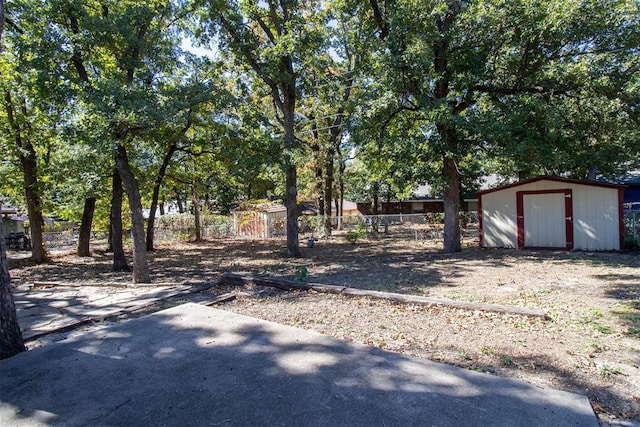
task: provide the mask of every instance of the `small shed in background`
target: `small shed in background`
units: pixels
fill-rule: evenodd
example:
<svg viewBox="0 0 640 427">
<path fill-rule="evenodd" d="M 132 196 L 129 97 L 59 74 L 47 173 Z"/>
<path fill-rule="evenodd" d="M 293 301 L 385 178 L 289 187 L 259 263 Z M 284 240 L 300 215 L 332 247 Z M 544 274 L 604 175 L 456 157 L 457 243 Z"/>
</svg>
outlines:
<svg viewBox="0 0 640 427">
<path fill-rule="evenodd" d="M 238 208 L 233 211 L 233 219 L 235 234 L 240 237 L 247 237 L 268 238 L 285 235 L 285 230 L 287 210 L 285 206 L 279 203 L 269 202 L 262 202 L 255 204 L 248 204 Z"/>
<path fill-rule="evenodd" d="M 479 207 L 480 247 L 526 248 L 541 248 L 570 250 L 574 249 L 594 251 L 619 250 L 624 247 L 624 225 L 623 194 L 624 186 L 597 182 L 574 180 L 556 177 L 542 176 L 487 190 L 478 193 Z"/>
<path fill-rule="evenodd" d="M 25 233 L 24 223 L 28 220 L 28 216 L 21 216 L 17 215 L 17 210 L 12 206 L 5 204 L 0 204 L 0 215 L 2 215 L 2 235 L 5 236 L 12 234 L 21 233 Z"/>
</svg>

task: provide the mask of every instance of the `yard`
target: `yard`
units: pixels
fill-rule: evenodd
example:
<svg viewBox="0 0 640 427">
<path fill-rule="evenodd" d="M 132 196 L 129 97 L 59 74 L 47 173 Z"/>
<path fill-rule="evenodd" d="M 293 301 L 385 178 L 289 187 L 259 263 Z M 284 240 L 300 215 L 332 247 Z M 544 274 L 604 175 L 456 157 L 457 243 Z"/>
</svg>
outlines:
<svg viewBox="0 0 640 427">
<path fill-rule="evenodd" d="M 451 255 L 441 254 L 437 242 L 388 238 L 360 240 L 354 245 L 342 237 L 319 240 L 313 248 L 303 248 L 304 259 L 286 259 L 283 241 L 221 240 L 211 242 L 163 245 L 150 256 L 154 282 L 215 282 L 223 272 L 233 272 L 391 292 L 548 310 L 548 321 L 517 315 L 457 309 L 441 306 L 413 306 L 372 299 L 302 291 L 290 292 L 252 287 L 234 290 L 226 286 L 211 288 L 212 293 L 236 292 L 237 299 L 217 306 L 223 309 L 315 331 L 340 338 L 494 374 L 518 378 L 534 384 L 587 394 L 602 420 L 640 418 L 640 260 L 637 253 L 613 253 L 521 251 L 467 247 L 460 253 Z M 46 281 L 103 284 L 128 283 L 131 275 L 110 272 L 110 256 L 97 250 L 88 261 L 72 255 L 57 255 L 50 264 L 35 266 L 26 261 L 11 261 L 12 285 Z"/>
</svg>

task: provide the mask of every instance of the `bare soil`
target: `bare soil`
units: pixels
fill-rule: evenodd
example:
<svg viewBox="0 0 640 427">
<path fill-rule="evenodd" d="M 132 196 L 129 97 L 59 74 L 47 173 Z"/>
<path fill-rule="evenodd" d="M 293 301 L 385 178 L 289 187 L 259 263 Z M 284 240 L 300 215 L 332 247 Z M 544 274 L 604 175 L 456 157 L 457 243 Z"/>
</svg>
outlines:
<svg viewBox="0 0 640 427">
<path fill-rule="evenodd" d="M 230 240 L 160 246 L 149 258 L 154 282 L 183 283 L 217 282 L 222 272 L 234 272 L 392 292 L 547 310 L 549 319 L 545 320 L 510 314 L 501 314 L 433 306 L 428 307 L 393 303 L 388 301 L 300 291 L 290 292 L 254 287 L 235 289 L 237 299 L 217 306 L 222 309 L 319 332 L 339 338 L 493 374 L 517 378 L 536 385 L 581 393 L 588 396 L 601 421 L 610 423 L 623 419 L 640 421 L 640 258 L 637 253 L 608 253 L 490 250 L 471 245 L 458 254 L 441 254 L 439 242 L 400 240 L 389 238 L 364 240 L 354 245 L 339 237 L 317 241 L 314 248 L 303 248 L 303 259 L 290 259 L 285 256 L 284 241 L 261 241 Z M 10 261 L 12 284 L 16 286 L 41 281 L 102 284 L 128 283 L 131 279 L 129 273 L 112 273 L 110 255 L 96 250 L 91 258 L 80 258 L 72 254 L 56 256 L 49 264 L 34 265 L 27 261 Z M 220 285 L 209 289 L 208 294 L 228 293 L 230 287 Z M 198 296 L 174 298 L 175 304 Z"/>
</svg>

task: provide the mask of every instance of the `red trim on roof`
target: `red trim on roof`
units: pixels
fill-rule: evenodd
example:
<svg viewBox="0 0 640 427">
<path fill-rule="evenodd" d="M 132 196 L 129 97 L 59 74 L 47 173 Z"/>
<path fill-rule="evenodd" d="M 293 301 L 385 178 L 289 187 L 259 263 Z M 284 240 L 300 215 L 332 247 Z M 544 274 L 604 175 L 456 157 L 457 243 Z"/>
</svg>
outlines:
<svg viewBox="0 0 640 427">
<path fill-rule="evenodd" d="M 510 184 L 494 188 L 481 191 L 476 193 L 478 196 L 506 189 L 541 181 L 550 181 L 564 183 L 609 188 L 619 189 L 627 187 L 625 185 L 604 183 L 599 182 L 573 179 L 551 176 L 540 176 L 520 181 Z"/>
</svg>

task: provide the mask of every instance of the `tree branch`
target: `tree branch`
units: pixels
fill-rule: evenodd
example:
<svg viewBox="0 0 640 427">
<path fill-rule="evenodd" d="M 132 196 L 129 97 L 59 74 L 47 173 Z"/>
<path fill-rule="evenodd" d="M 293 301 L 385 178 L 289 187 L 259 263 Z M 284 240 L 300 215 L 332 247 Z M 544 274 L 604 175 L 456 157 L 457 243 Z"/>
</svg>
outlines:
<svg viewBox="0 0 640 427">
<path fill-rule="evenodd" d="M 566 95 L 570 93 L 570 89 L 560 89 L 541 86 L 520 87 L 506 88 L 500 88 L 483 85 L 476 85 L 471 88 L 472 91 L 488 94 L 503 95 L 512 95 L 524 93 L 537 94 L 562 95 Z"/>
<path fill-rule="evenodd" d="M 374 16 L 376 22 L 380 31 L 380 39 L 384 40 L 389 34 L 389 24 L 382 16 L 380 9 L 378 5 L 377 0 L 370 0 L 369 3 L 372 9 Z"/>
</svg>

